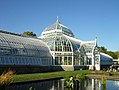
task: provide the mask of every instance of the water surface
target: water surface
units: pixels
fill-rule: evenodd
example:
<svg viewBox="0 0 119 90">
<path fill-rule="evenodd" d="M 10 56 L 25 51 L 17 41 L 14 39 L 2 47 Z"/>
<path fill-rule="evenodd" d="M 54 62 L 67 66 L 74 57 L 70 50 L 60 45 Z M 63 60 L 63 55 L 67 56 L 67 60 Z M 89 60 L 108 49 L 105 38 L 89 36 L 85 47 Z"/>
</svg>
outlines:
<svg viewBox="0 0 119 90">
<path fill-rule="evenodd" d="M 32 88 L 32 90 L 74 90 L 74 89 L 69 88 L 69 89 L 65 87 L 64 86 L 64 80 L 62 79 L 58 79 L 56 80 L 49 80 L 36 82 L 24 84 L 11 85 L 6 88 L 6 90 L 30 90 L 28 89 Z M 101 81 L 100 79 L 87 79 L 83 82 L 80 82 L 78 87 L 75 87 L 75 90 L 114 90 L 119 90 L 119 81 L 109 80 L 106 81 L 106 86 L 104 87 L 102 86 Z"/>
</svg>

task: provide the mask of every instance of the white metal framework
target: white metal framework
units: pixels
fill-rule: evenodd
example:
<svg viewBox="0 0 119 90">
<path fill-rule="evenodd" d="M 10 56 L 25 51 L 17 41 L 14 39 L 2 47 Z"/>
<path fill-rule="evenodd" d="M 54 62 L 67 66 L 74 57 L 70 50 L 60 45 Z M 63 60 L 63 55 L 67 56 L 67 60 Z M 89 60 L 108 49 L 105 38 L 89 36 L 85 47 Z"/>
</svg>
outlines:
<svg viewBox="0 0 119 90">
<path fill-rule="evenodd" d="M 95 64 L 95 57 L 98 58 L 99 58 L 98 55 L 99 54 L 97 50 L 96 52 L 97 43 L 96 45 L 96 40 L 92 41 L 85 42 L 77 39 L 75 37 L 74 39 L 74 34 L 72 32 L 69 28 L 62 24 L 57 20 L 54 24 L 44 29 L 44 30 L 39 38 L 40 38 L 45 42 L 46 42 L 50 49 L 51 53 L 53 57 L 53 65 L 66 65 L 83 66 L 90 65 L 94 66 Z"/>
<path fill-rule="evenodd" d="M 12 33 L 0 30 L 0 65 L 52 65 L 52 57 L 46 44 L 42 41 L 38 39 L 23 37 L 19 35 Z"/>
<path fill-rule="evenodd" d="M 39 38 L 30 38 L 21 36 L 18 34 L 13 33 L 0 30 L 0 65 L 32 65 L 45 66 L 43 65 L 52 66 L 50 65 L 57 66 L 91 66 L 96 67 L 97 70 L 100 70 L 100 63 L 103 64 L 103 60 L 106 62 L 107 59 L 111 65 L 112 61 L 112 58 L 109 58 L 110 57 L 103 54 L 103 55 L 99 53 L 97 45 L 97 41 L 96 39 L 92 41 L 82 41 L 78 39 L 75 38 L 73 33 L 72 32 L 69 28 L 62 24 L 57 20 L 54 24 L 44 29 L 44 30 Z M 106 58 L 107 56 L 108 58 Z"/>
</svg>

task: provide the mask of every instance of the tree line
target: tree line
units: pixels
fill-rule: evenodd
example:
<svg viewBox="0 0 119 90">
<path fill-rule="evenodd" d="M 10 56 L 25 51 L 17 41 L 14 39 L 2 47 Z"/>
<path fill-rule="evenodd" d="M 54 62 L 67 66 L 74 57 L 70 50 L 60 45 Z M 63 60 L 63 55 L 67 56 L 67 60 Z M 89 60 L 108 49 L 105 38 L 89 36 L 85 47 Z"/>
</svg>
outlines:
<svg viewBox="0 0 119 90">
<path fill-rule="evenodd" d="M 114 51 L 109 51 L 103 46 L 99 47 L 98 46 L 99 52 L 101 52 L 109 55 L 115 59 L 118 59 L 119 57 L 119 51 L 113 52 Z"/>
</svg>

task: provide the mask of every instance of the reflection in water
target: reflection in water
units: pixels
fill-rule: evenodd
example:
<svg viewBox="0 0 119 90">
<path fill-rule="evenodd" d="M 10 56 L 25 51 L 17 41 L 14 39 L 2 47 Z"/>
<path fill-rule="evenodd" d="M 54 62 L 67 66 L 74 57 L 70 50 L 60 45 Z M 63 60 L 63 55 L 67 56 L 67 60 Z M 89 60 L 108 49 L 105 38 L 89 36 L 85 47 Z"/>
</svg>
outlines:
<svg viewBox="0 0 119 90">
<path fill-rule="evenodd" d="M 63 81 L 61 80 L 50 80 L 46 81 L 41 81 L 43 82 L 39 81 L 41 82 L 30 83 L 26 84 L 14 85 L 7 87 L 7 89 L 5 90 L 29 90 L 30 87 L 32 87 L 32 90 L 62 90 L 59 88 L 63 88 L 64 86 L 63 85 Z"/>
<path fill-rule="evenodd" d="M 7 87 L 6 90 L 29 90 L 30 87 L 32 87 L 32 90 L 71 90 L 73 89 L 68 88 L 70 89 L 64 87 L 64 80 L 62 79 L 58 80 L 51 80 L 41 81 L 33 83 L 22 84 L 16 85 L 12 85 Z M 118 90 L 119 90 L 119 85 L 116 84 L 119 83 L 119 81 L 117 81 L 107 80 L 106 86 L 101 85 L 101 80 L 97 79 L 87 79 L 84 81 L 79 83 L 78 89 L 76 86 L 73 90 Z"/>
<path fill-rule="evenodd" d="M 118 86 L 119 88 L 119 81 L 114 81 L 114 85 Z"/>
<path fill-rule="evenodd" d="M 108 82 L 106 84 L 108 84 L 106 85 L 106 90 L 119 90 L 119 86 L 118 83 L 119 83 L 119 81 L 116 81 L 117 80 L 113 81 L 113 80 L 108 80 Z M 107 85 L 108 85 L 108 86 Z"/>
</svg>

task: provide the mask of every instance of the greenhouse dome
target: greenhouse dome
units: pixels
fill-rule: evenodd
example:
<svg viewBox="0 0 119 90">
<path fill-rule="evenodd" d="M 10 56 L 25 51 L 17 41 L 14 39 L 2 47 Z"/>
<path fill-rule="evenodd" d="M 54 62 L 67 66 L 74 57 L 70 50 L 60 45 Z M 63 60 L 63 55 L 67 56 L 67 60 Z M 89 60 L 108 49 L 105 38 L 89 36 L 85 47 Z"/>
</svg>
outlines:
<svg viewBox="0 0 119 90">
<path fill-rule="evenodd" d="M 81 45 L 82 41 L 81 40 L 74 38 L 74 34 L 72 32 L 69 28 L 62 24 L 57 20 L 56 23 L 50 26 L 45 28 L 42 33 L 40 37 L 38 38 L 40 38 L 49 46 L 51 53 L 53 57 L 53 65 L 84 65 L 84 64 L 86 65 L 87 63 L 84 58 L 85 57 L 86 59 L 86 54 L 84 54 L 84 48 L 83 49 Z M 83 54 L 81 54 L 82 52 Z"/>
<path fill-rule="evenodd" d="M 54 34 L 61 33 L 71 37 L 75 37 L 74 36 L 72 32 L 69 28 L 62 24 L 57 20 L 54 24 L 50 26 L 45 28 L 41 35 L 42 36 L 52 35 L 54 32 Z"/>
</svg>

